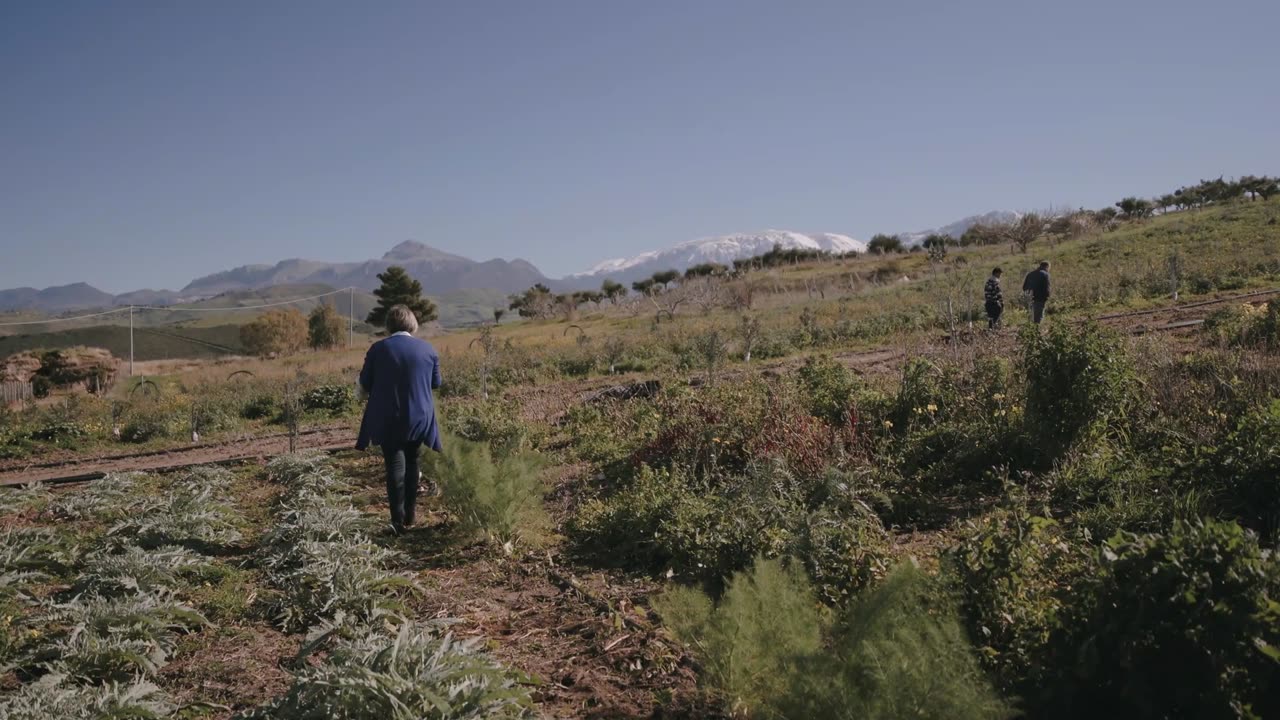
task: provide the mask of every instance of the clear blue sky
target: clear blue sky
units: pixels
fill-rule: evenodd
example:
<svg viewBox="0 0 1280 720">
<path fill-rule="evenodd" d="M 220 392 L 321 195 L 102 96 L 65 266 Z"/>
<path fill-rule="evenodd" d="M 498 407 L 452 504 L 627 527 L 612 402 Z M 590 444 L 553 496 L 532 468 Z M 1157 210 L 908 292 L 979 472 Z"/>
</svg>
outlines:
<svg viewBox="0 0 1280 720">
<path fill-rule="evenodd" d="M 985 210 L 1108 205 L 1126 193 L 1153 194 L 1218 174 L 1280 173 L 1279 3 L 1272 0 L 1011 2 L 789 2 L 747 0 L 359 2 L 222 0 L 216 2 L 0 0 L 0 287 L 87 281 L 109 291 L 180 286 L 197 276 L 236 265 L 295 257 L 350 261 L 379 256 L 398 241 L 415 239 L 478 259 L 524 257 L 552 276 L 694 237 L 770 227 L 854 234 L 920 230 Z"/>
</svg>

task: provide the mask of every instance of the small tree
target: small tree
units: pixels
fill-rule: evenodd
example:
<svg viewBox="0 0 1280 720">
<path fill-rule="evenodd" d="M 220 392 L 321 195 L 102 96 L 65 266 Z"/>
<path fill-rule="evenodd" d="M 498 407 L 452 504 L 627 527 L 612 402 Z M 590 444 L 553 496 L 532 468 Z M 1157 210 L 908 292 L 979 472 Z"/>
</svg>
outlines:
<svg viewBox="0 0 1280 720">
<path fill-rule="evenodd" d="M 1000 236 L 1018 249 L 1025 254 L 1030 244 L 1045 233 L 1047 223 L 1038 213 L 1028 213 L 1015 221 L 1005 224 L 999 228 Z"/>
<path fill-rule="evenodd" d="M 379 301 L 368 315 L 367 322 L 376 327 L 385 327 L 387 313 L 392 306 L 405 305 L 413 311 L 420 324 L 437 320 L 437 310 L 435 304 L 422 295 L 423 289 L 419 281 L 411 277 L 403 267 L 390 265 L 385 272 L 377 275 L 382 285 L 373 292 Z"/>
<path fill-rule="evenodd" d="M 1125 219 L 1134 219 L 1145 218 L 1152 214 L 1152 204 L 1147 200 L 1135 197 L 1127 197 L 1114 204 Z"/>
<path fill-rule="evenodd" d="M 633 282 L 632 289 L 638 293 L 647 296 L 651 296 L 656 290 L 656 283 L 653 278 L 647 278 L 645 279 Z"/>
<path fill-rule="evenodd" d="M 762 330 L 759 319 L 748 314 L 744 313 L 740 319 L 738 331 L 742 344 L 743 359 L 745 363 L 750 363 L 752 355 L 752 350 L 759 340 Z"/>
<path fill-rule="evenodd" d="M 313 309 L 308 317 L 309 343 L 313 349 L 331 349 L 341 345 L 344 332 L 344 324 L 343 319 L 338 313 L 335 307 L 327 303 L 322 303 Z"/>
<path fill-rule="evenodd" d="M 877 234 L 873 236 L 868 244 L 868 251 L 877 254 L 886 254 L 890 252 L 903 252 L 904 248 L 901 239 L 896 235 Z"/>
<path fill-rule="evenodd" d="M 247 351 L 260 356 L 287 354 L 301 350 L 308 343 L 308 320 L 297 308 L 271 310 L 261 315 L 253 321 L 241 327 L 240 333 L 241 341 Z"/>
<path fill-rule="evenodd" d="M 626 287 L 620 283 L 610 279 L 606 279 L 602 284 L 601 289 L 603 296 L 609 300 L 611 304 L 616 305 L 619 299 L 625 297 L 628 291 Z"/>
<path fill-rule="evenodd" d="M 517 311 L 521 317 L 536 318 L 547 318 L 554 314 L 558 300 L 557 296 L 553 295 L 548 287 L 539 282 L 519 295 L 512 295 L 509 299 L 509 309 Z"/>
</svg>

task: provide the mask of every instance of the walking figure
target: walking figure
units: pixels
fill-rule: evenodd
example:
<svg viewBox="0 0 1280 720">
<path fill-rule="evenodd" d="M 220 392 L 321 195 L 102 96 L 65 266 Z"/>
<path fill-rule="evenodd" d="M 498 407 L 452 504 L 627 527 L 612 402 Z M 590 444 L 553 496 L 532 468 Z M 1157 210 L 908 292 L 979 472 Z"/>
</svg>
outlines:
<svg viewBox="0 0 1280 720">
<path fill-rule="evenodd" d="M 984 289 L 985 310 L 989 321 L 989 329 L 995 329 L 999 326 L 1004 307 L 1001 283 L 1002 269 L 999 267 L 995 267 L 986 282 Z"/>
<path fill-rule="evenodd" d="M 432 391 L 441 387 L 441 377 L 438 354 L 430 342 L 411 336 L 418 328 L 418 321 L 410 308 L 398 304 L 387 311 L 386 326 L 391 335 L 373 345 L 368 351 L 359 378 L 360 391 L 368 396 L 356 446 L 361 451 L 370 445 L 380 446 L 384 459 L 392 532 L 398 535 L 414 524 L 420 477 L 419 450 L 424 445 L 438 453 L 441 447 Z"/>
<path fill-rule="evenodd" d="M 1029 273 L 1024 280 L 1023 292 L 1029 294 L 1031 302 L 1030 306 L 1033 323 L 1037 324 L 1041 323 L 1050 294 L 1050 279 L 1049 272 L 1050 264 L 1047 260 L 1040 263 L 1038 268 Z"/>
</svg>

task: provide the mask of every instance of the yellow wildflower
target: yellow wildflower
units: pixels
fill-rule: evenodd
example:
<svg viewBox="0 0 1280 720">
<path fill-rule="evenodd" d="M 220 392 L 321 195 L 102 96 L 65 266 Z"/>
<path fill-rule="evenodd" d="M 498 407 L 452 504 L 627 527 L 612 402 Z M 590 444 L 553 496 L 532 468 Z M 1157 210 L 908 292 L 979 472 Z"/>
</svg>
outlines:
<svg viewBox="0 0 1280 720">
<path fill-rule="evenodd" d="M 927 405 L 928 412 L 933 413 L 937 412 L 938 408 L 936 404 L 931 403 Z"/>
</svg>

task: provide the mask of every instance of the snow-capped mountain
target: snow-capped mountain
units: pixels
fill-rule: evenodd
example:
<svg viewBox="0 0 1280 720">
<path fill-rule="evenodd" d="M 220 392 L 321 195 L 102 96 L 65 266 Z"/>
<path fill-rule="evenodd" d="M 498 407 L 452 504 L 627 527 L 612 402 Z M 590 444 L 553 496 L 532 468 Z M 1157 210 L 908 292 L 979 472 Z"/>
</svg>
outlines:
<svg viewBox="0 0 1280 720">
<path fill-rule="evenodd" d="M 905 245 L 916 245 L 932 234 L 946 235 L 958 239 L 971 227 L 978 224 L 989 225 L 1003 224 L 1017 220 L 1022 215 L 1016 212 L 997 210 L 978 215 L 970 216 L 938 228 L 918 232 L 904 233 L 898 235 Z"/>
<path fill-rule="evenodd" d="M 649 276 L 655 272 L 671 269 L 682 271 L 691 266 L 712 262 L 730 266 L 735 259 L 743 259 L 766 253 L 776 245 L 787 249 L 796 248 L 819 250 L 838 253 L 866 251 L 866 243 L 846 235 L 830 233 L 803 233 L 780 230 L 767 230 L 757 233 L 746 233 L 696 239 L 667 248 L 648 252 L 629 258 L 606 260 L 583 272 L 567 276 L 563 282 L 575 285 L 595 284 L 606 278 L 621 282 L 627 282 Z"/>
</svg>

